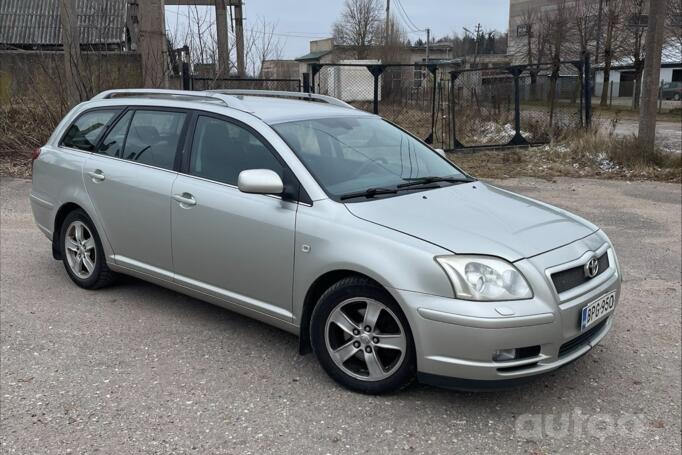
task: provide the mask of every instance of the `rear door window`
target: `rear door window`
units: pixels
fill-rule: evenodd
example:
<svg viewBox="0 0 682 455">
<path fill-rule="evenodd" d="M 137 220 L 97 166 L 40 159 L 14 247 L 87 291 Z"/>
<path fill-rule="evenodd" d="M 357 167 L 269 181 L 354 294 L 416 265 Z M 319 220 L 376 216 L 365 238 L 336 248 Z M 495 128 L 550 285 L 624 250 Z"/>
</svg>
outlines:
<svg viewBox="0 0 682 455">
<path fill-rule="evenodd" d="M 96 110 L 87 112 L 78 117 L 71 125 L 62 139 L 61 145 L 65 147 L 74 148 L 90 152 L 94 150 L 98 139 L 107 126 L 114 118 L 119 110 Z"/>
<path fill-rule="evenodd" d="M 174 168 L 175 159 L 187 114 L 183 112 L 136 109 L 127 112 L 109 132 L 102 142 L 98 152 L 102 154 L 170 170 Z"/>
<path fill-rule="evenodd" d="M 113 128 L 109 132 L 101 143 L 98 153 L 118 158 L 123 158 L 123 151 L 126 135 L 128 131 L 128 127 L 135 111 L 129 111 L 123 115 Z"/>
</svg>

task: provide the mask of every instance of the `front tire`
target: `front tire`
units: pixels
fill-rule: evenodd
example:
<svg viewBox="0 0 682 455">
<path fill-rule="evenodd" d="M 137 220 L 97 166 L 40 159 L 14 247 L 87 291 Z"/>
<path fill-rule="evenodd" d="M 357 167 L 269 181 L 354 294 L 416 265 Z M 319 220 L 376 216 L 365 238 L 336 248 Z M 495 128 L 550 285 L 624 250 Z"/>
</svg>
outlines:
<svg viewBox="0 0 682 455">
<path fill-rule="evenodd" d="M 416 358 L 413 339 L 407 320 L 399 306 L 387 292 L 367 279 L 359 277 L 350 277 L 337 282 L 321 296 L 312 314 L 310 334 L 313 350 L 322 366 L 330 377 L 348 389 L 363 393 L 376 395 L 395 392 L 409 385 L 416 377 Z"/>
<path fill-rule="evenodd" d="M 91 220 L 85 212 L 79 209 L 69 213 L 63 221 L 60 231 L 60 249 L 62 258 L 66 271 L 74 283 L 83 288 L 92 290 L 107 286 L 115 280 L 116 276 L 107 266 L 104 253 L 99 236 Z"/>
</svg>

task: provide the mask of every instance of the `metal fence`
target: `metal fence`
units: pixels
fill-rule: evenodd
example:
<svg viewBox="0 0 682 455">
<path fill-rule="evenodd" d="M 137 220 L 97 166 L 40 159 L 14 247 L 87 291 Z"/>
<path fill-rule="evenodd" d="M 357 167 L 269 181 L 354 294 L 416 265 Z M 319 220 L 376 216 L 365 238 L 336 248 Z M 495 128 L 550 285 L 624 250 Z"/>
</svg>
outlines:
<svg viewBox="0 0 682 455">
<path fill-rule="evenodd" d="M 312 65 L 311 91 L 336 97 L 364 110 L 376 113 L 406 129 L 437 147 L 448 150 L 546 143 L 560 129 L 580 127 L 591 121 L 591 106 L 589 68 L 583 61 L 571 61 L 553 65 L 515 66 L 458 70 L 449 65 L 425 64 L 402 65 L 394 64 L 328 64 Z"/>
<path fill-rule="evenodd" d="M 547 64 L 466 69 L 458 69 L 448 64 L 314 64 L 304 84 L 300 79 L 260 79 L 214 78 L 185 75 L 182 87 L 193 90 L 228 89 L 249 89 L 291 91 L 307 90 L 336 97 L 360 109 L 379 114 L 436 147 L 451 151 L 479 148 L 538 144 L 547 143 L 556 133 L 569 128 L 577 128 L 590 124 L 592 98 L 589 59 L 587 55 L 584 60 Z"/>
</svg>

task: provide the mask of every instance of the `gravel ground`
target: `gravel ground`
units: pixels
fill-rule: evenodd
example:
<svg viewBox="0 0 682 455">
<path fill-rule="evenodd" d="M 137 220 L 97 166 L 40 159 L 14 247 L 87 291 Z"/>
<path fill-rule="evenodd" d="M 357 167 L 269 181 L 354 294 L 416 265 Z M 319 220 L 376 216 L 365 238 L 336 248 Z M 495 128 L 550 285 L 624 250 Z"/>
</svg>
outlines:
<svg viewBox="0 0 682 455">
<path fill-rule="evenodd" d="M 682 153 L 682 119 L 679 121 L 657 121 L 656 126 L 656 144 L 662 149 L 671 153 Z M 630 136 L 638 134 L 639 124 L 638 120 L 624 119 L 620 119 L 613 133 L 619 136 Z M 608 121 L 603 123 L 608 124 Z"/>
<path fill-rule="evenodd" d="M 32 223 L 28 202 L 30 181 L 6 178 L 1 180 L 0 279 L 0 440 L 3 453 L 391 453 L 556 453 L 680 453 L 680 404 L 681 200 L 680 185 L 560 178 L 555 182 L 527 178 L 498 181 L 501 186 L 560 205 L 598 223 L 609 233 L 619 253 L 624 273 L 623 296 L 613 329 L 599 347 L 571 365 L 515 390 L 481 394 L 461 393 L 418 385 L 389 397 L 368 397 L 341 390 L 325 375 L 312 356 L 297 355 L 297 338 L 236 314 L 135 279 L 125 279 L 112 288 L 95 292 L 82 291 L 70 282 L 60 263 L 51 259 L 49 243 Z"/>
</svg>

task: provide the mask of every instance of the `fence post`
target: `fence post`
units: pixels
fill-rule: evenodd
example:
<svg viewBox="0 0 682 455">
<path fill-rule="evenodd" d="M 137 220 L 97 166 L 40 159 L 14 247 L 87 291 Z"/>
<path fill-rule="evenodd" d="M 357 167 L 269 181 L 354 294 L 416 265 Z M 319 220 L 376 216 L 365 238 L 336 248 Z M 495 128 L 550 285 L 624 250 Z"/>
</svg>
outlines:
<svg viewBox="0 0 682 455">
<path fill-rule="evenodd" d="M 384 70 L 384 65 L 368 65 L 367 68 L 373 76 L 373 113 L 379 115 L 379 81 L 380 77 Z"/>
<path fill-rule="evenodd" d="M 584 62 L 583 66 L 584 74 L 584 92 L 585 104 L 584 102 L 585 110 L 585 126 L 587 129 L 591 128 L 592 108 L 591 83 L 591 76 L 590 53 L 586 52 L 584 56 Z"/>
<path fill-rule="evenodd" d="M 431 108 L 432 106 L 431 125 L 431 131 L 428 137 L 423 141 L 429 144 L 433 144 L 434 140 L 436 117 L 436 106 L 437 100 L 436 101 L 437 92 L 437 75 L 438 67 L 434 64 L 427 64 L 428 71 L 432 74 L 433 80 L 432 99 Z"/>
<path fill-rule="evenodd" d="M 179 58 L 180 56 L 180 66 L 182 82 L 182 90 L 193 90 L 193 84 L 191 79 L 189 62 L 190 60 L 189 51 L 189 47 L 186 45 L 180 49 Z"/>
<path fill-rule="evenodd" d="M 311 65 L 311 80 L 310 93 L 315 93 L 315 82 L 316 76 L 319 72 L 321 69 L 322 65 L 315 63 Z"/>
<path fill-rule="evenodd" d="M 512 66 L 509 70 L 513 77 L 514 91 L 514 105 L 515 103 L 514 120 L 515 134 L 508 143 L 508 145 L 529 145 L 528 141 L 521 135 L 520 98 L 520 92 L 519 81 L 521 73 L 525 70 L 525 66 Z"/>
<path fill-rule="evenodd" d="M 464 145 L 457 139 L 456 134 L 456 120 L 455 97 L 455 89 L 456 91 L 455 83 L 461 72 L 455 71 L 450 71 L 449 92 L 449 98 L 451 126 L 451 145 L 452 149 L 464 148 Z"/>
</svg>

